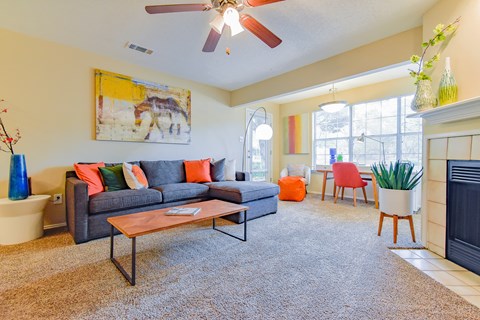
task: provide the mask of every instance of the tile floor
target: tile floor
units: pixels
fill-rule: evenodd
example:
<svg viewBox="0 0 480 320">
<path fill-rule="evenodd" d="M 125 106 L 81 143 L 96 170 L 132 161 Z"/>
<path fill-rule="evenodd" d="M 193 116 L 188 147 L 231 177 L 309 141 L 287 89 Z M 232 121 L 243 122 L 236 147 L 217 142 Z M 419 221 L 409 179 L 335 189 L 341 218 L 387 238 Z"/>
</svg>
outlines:
<svg viewBox="0 0 480 320">
<path fill-rule="evenodd" d="M 474 305 L 480 308 L 480 276 L 477 275 L 450 261 L 445 259 L 438 255 L 428 250 L 416 249 L 405 250 L 405 249 L 390 250 L 411 264 L 465 299 Z"/>
</svg>

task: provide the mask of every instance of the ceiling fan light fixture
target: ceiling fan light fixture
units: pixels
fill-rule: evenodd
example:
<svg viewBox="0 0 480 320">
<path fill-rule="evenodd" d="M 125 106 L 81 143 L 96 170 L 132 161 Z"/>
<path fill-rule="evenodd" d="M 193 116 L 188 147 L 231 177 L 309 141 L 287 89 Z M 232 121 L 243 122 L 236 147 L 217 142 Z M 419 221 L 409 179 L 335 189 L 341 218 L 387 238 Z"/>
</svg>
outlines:
<svg viewBox="0 0 480 320">
<path fill-rule="evenodd" d="M 210 22 L 210 25 L 217 33 L 222 34 L 222 33 L 225 23 L 223 16 L 219 14 L 219 15 L 216 16 L 214 20 Z"/>
<path fill-rule="evenodd" d="M 234 36 L 244 31 L 244 30 L 240 23 L 238 22 L 236 23 L 235 23 L 230 26 L 231 32 L 231 36 Z"/>
<path fill-rule="evenodd" d="M 235 23 L 239 23 L 239 14 L 237 10 L 231 7 L 229 7 L 224 11 L 223 16 L 224 21 L 228 26 L 232 26 Z"/>
<path fill-rule="evenodd" d="M 235 8 L 231 7 L 229 7 L 224 11 L 223 16 L 224 23 L 230 27 L 231 31 L 231 36 L 234 36 L 244 31 L 244 30 L 239 21 L 240 17 L 238 12 Z"/>
</svg>

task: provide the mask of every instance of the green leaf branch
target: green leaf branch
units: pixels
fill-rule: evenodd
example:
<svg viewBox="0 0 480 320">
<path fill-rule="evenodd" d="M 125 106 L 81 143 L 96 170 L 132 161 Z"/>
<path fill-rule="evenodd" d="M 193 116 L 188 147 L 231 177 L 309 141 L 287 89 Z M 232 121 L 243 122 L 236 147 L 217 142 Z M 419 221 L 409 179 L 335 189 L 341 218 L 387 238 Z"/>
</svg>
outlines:
<svg viewBox="0 0 480 320">
<path fill-rule="evenodd" d="M 422 43 L 423 52 L 421 56 L 415 55 L 410 56 L 410 62 L 418 66 L 417 70 L 409 69 L 409 73 L 411 77 L 415 78 L 415 85 L 421 80 L 431 80 L 430 76 L 426 74 L 426 70 L 433 68 L 435 62 L 440 60 L 440 55 L 438 52 L 429 59 L 425 61 L 427 50 L 446 40 L 449 35 L 453 34 L 456 30 L 460 21 L 460 16 L 456 20 L 446 26 L 442 24 L 438 24 L 433 31 L 434 37 L 425 42 Z"/>
</svg>

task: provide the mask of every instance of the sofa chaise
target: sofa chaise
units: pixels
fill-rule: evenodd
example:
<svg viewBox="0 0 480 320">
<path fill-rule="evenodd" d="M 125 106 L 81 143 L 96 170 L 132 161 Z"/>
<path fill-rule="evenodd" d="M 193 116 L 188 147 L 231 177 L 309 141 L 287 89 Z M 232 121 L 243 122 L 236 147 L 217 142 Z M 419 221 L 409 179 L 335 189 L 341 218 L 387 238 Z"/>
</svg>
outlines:
<svg viewBox="0 0 480 320">
<path fill-rule="evenodd" d="M 149 188 L 143 189 L 127 189 L 109 192 L 105 191 L 89 196 L 87 183 L 78 178 L 75 171 L 67 171 L 65 191 L 66 199 L 66 218 L 68 230 L 77 244 L 110 235 L 110 226 L 106 220 L 109 217 L 170 207 L 212 199 L 218 199 L 248 206 L 247 216 L 249 220 L 277 212 L 279 187 L 275 184 L 264 182 L 255 182 L 251 181 L 248 173 L 236 172 L 235 181 L 217 181 L 205 183 L 194 183 L 186 182 L 184 160 L 160 160 L 158 161 L 146 161 L 128 162 L 140 166 L 143 170 L 148 181 Z M 230 215 L 224 218 L 237 223 L 242 223 L 244 219 L 244 212 Z M 115 163 L 106 163 L 105 167 L 119 165 Z"/>
</svg>

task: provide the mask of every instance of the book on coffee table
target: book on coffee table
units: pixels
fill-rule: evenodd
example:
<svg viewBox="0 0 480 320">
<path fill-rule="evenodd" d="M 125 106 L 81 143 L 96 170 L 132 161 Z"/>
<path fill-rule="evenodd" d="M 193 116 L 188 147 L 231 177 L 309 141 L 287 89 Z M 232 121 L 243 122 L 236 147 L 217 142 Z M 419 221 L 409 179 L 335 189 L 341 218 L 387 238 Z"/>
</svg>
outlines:
<svg viewBox="0 0 480 320">
<path fill-rule="evenodd" d="M 172 208 L 164 214 L 169 215 L 196 215 L 202 209 L 198 208 L 188 208 L 172 207 Z"/>
</svg>

